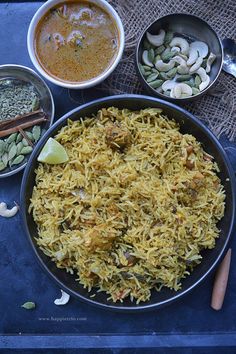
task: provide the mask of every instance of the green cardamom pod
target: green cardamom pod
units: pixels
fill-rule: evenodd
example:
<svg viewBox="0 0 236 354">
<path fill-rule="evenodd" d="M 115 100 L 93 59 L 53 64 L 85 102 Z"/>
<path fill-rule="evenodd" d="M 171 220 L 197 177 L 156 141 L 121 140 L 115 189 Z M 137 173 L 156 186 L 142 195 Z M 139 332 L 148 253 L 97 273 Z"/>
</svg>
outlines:
<svg viewBox="0 0 236 354">
<path fill-rule="evenodd" d="M 195 80 L 195 87 L 198 88 L 199 88 L 199 86 L 201 83 L 202 82 L 200 76 L 198 75 L 196 75 Z"/>
<path fill-rule="evenodd" d="M 183 83 L 184 83 L 190 86 L 190 87 L 194 87 L 195 83 L 194 85 L 194 81 L 190 80 L 191 81 L 183 81 Z"/>
<path fill-rule="evenodd" d="M 35 97 L 32 102 L 32 103 L 31 107 L 32 111 L 38 110 L 40 105 L 40 103 L 38 97 Z"/>
<path fill-rule="evenodd" d="M 160 54 L 165 50 L 165 46 L 164 45 L 160 45 L 162 46 L 157 47 L 154 52 L 156 54 L 154 55 Z"/>
<path fill-rule="evenodd" d="M 166 73 L 167 77 L 171 79 L 172 78 L 176 75 L 177 69 L 177 67 L 175 67 L 173 68 Z"/>
<path fill-rule="evenodd" d="M 5 142 L 2 140 L 0 140 L 0 155 L 3 154 L 3 153 L 5 149 Z"/>
<path fill-rule="evenodd" d="M 164 43 L 170 43 L 173 38 L 173 32 L 169 31 L 167 32 L 166 32 L 164 40 Z"/>
<path fill-rule="evenodd" d="M 14 143 L 9 150 L 8 155 L 8 161 L 12 160 L 15 156 L 17 153 L 17 147 L 15 143 Z"/>
<path fill-rule="evenodd" d="M 16 140 L 17 136 L 18 133 L 14 133 L 12 134 L 8 137 L 6 141 L 7 143 L 8 144 L 9 144 Z"/>
<path fill-rule="evenodd" d="M 158 76 L 158 78 L 165 81 L 169 80 L 169 79 L 166 73 L 162 72 L 160 72 Z"/>
<path fill-rule="evenodd" d="M 26 308 L 24 309 L 30 310 L 34 309 L 36 306 L 37 305 L 33 302 L 26 302 L 20 307 Z"/>
<path fill-rule="evenodd" d="M 143 65 L 139 64 L 138 66 L 140 71 L 142 74 L 143 75 L 145 75 L 145 68 L 144 70 Z"/>
<path fill-rule="evenodd" d="M 11 163 L 11 166 L 14 165 L 20 164 L 24 159 L 26 157 L 24 155 L 20 155 L 16 157 L 15 158 Z"/>
<path fill-rule="evenodd" d="M 158 70 L 154 68 L 153 68 L 150 70 L 154 73 L 155 73 L 159 74 Z"/>
<path fill-rule="evenodd" d="M 175 51 L 170 51 L 162 55 L 162 59 L 164 62 L 168 61 L 173 57 L 175 56 L 177 52 Z"/>
<path fill-rule="evenodd" d="M 142 66 L 144 69 L 146 71 L 152 69 L 150 67 L 146 65 L 142 65 Z"/>
<path fill-rule="evenodd" d="M 27 140 L 24 138 L 22 140 L 23 146 L 28 146 L 29 145 Z"/>
<path fill-rule="evenodd" d="M 144 76 L 147 77 L 153 73 L 150 71 L 146 71 Z"/>
<path fill-rule="evenodd" d="M 198 88 L 194 87 L 192 87 L 192 94 L 195 95 L 199 94 L 200 92 L 200 90 Z"/>
<path fill-rule="evenodd" d="M 5 152 L 2 156 L 1 159 L 2 161 L 5 165 L 6 167 L 8 163 L 8 153 Z"/>
<path fill-rule="evenodd" d="M 32 132 L 35 143 L 36 142 L 40 139 L 41 133 L 41 127 L 36 125 L 36 126 L 33 127 Z"/>
<path fill-rule="evenodd" d="M 31 146 L 25 146 L 27 147 L 23 147 L 21 150 L 21 155 L 25 155 L 31 153 L 33 149 Z"/>
<path fill-rule="evenodd" d="M 161 86 L 163 82 L 163 80 L 156 80 L 149 83 L 149 85 L 153 88 L 155 89 Z"/>
<path fill-rule="evenodd" d="M 21 151 L 24 146 L 21 140 L 17 145 L 17 155 L 19 155 Z"/>
<path fill-rule="evenodd" d="M 153 81 L 157 78 L 158 74 L 157 73 L 153 73 L 147 77 L 147 82 L 149 83 Z"/>
<path fill-rule="evenodd" d="M 0 171 L 4 170 L 6 167 L 6 166 L 3 161 L 0 161 Z"/>
<path fill-rule="evenodd" d="M 32 141 L 34 140 L 33 134 L 32 133 L 27 131 L 28 132 L 25 132 L 28 138 Z"/>
<path fill-rule="evenodd" d="M 155 53 L 154 54 L 154 49 L 152 48 L 148 50 L 148 58 L 152 63 L 154 61 Z"/>
<path fill-rule="evenodd" d="M 16 143 L 18 143 L 23 140 L 21 139 L 23 138 L 21 133 L 19 133 L 17 134 Z"/>
<path fill-rule="evenodd" d="M 176 81 L 179 82 L 187 81 L 191 79 L 192 77 L 192 76 L 188 74 L 184 75 L 184 74 L 176 78 Z"/>
</svg>

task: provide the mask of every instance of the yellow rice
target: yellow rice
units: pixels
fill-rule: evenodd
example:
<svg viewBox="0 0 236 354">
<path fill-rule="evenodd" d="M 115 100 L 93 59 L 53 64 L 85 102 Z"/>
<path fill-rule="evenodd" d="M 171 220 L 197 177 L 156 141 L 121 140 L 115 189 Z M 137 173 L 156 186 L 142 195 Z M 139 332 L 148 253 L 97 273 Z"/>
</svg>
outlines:
<svg viewBox="0 0 236 354">
<path fill-rule="evenodd" d="M 101 291 L 105 291 L 114 302 L 121 301 L 127 297 L 138 302 L 150 299 L 152 289 L 160 290 L 164 286 L 174 290 L 181 290 L 181 282 L 202 259 L 200 251 L 206 248 L 212 249 L 219 234 L 217 223 L 223 216 L 225 194 L 217 174 L 218 168 L 211 156 L 205 153 L 201 145 L 192 135 L 180 133 L 177 123 L 163 115 L 160 109 L 149 108 L 139 111 L 120 110 L 113 107 L 99 111 L 96 116 L 75 122 L 69 121 L 56 136 L 56 140 L 64 146 L 69 156 L 69 162 L 58 165 L 39 164 L 36 173 L 36 180 L 29 210 L 38 226 L 37 244 L 58 266 L 78 276 L 78 281 L 90 291 L 94 287 Z M 123 147 L 115 142 L 109 145 L 108 128 L 120 129 L 128 134 L 130 139 Z"/>
</svg>

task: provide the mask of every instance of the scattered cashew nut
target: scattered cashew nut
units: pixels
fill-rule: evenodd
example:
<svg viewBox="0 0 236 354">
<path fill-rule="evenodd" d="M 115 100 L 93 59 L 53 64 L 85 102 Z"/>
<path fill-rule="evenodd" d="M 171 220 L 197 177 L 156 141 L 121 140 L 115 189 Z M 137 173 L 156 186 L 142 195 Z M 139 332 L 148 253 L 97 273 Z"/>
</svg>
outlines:
<svg viewBox="0 0 236 354">
<path fill-rule="evenodd" d="M 184 83 L 179 83 L 175 85 L 171 90 L 170 96 L 174 98 L 181 98 L 182 93 L 183 94 L 187 94 L 185 95 L 191 96 L 192 94 L 192 88 L 188 85 Z"/>
<path fill-rule="evenodd" d="M 203 58 L 202 57 L 198 57 L 198 58 L 195 63 L 195 64 L 192 65 L 189 70 L 189 73 L 193 73 L 200 68 L 201 65 L 203 61 Z"/>
<path fill-rule="evenodd" d="M 153 67 L 153 63 L 149 60 L 148 55 L 148 51 L 146 50 L 145 49 L 142 55 L 142 59 L 144 64 L 148 66 Z"/>
<path fill-rule="evenodd" d="M 62 289 L 61 292 L 62 294 L 61 298 L 57 299 L 55 299 L 54 304 L 57 305 L 63 305 L 67 304 L 70 298 L 70 295 L 65 292 Z"/>
<path fill-rule="evenodd" d="M 170 70 L 175 66 L 175 62 L 174 60 L 170 60 L 168 63 L 164 63 L 162 60 L 158 60 L 155 65 L 156 69 L 160 71 L 161 72 L 166 72 Z"/>
<path fill-rule="evenodd" d="M 184 38 L 178 37 L 174 37 L 170 43 L 170 47 L 174 47 L 175 46 L 180 47 L 181 51 L 181 53 L 185 54 L 186 56 L 189 52 L 189 43 Z"/>
<path fill-rule="evenodd" d="M 201 41 L 195 41 L 190 44 L 190 52 L 192 51 L 196 51 L 198 52 L 200 57 L 205 58 L 207 56 L 208 52 L 208 48 L 207 44 Z"/>
<path fill-rule="evenodd" d="M 1 202 L 0 205 L 0 216 L 5 217 L 7 218 L 12 217 L 17 213 L 19 209 L 18 205 L 15 205 L 12 209 L 8 209 L 7 206 L 7 204 L 3 202 Z"/>
<path fill-rule="evenodd" d="M 154 46 L 161 46 L 164 42 L 165 35 L 165 31 L 162 29 L 161 29 L 158 35 L 153 35 L 148 32 L 147 33 L 146 35 L 149 42 Z"/>
<path fill-rule="evenodd" d="M 212 65 L 216 58 L 216 55 L 215 54 L 211 52 L 207 60 L 206 71 L 206 73 L 209 73 L 211 69 L 211 65 Z"/>
</svg>

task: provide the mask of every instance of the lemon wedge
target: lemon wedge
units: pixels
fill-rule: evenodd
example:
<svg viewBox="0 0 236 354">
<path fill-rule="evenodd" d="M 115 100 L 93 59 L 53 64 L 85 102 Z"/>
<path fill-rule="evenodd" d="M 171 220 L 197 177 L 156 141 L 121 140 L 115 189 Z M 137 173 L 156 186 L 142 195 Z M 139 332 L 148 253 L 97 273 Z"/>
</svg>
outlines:
<svg viewBox="0 0 236 354">
<path fill-rule="evenodd" d="M 53 138 L 49 138 L 48 140 L 41 151 L 37 159 L 40 163 L 41 162 L 49 164 L 60 164 L 68 161 L 69 159 L 66 151 L 62 145 L 54 139 Z"/>
</svg>

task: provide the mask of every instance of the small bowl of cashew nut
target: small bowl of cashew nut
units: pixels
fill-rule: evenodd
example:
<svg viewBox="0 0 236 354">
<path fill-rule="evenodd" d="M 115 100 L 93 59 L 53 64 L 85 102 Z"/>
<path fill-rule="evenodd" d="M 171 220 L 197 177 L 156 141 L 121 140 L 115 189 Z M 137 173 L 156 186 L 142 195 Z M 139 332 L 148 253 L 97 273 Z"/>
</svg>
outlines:
<svg viewBox="0 0 236 354">
<path fill-rule="evenodd" d="M 218 36 L 208 23 L 195 16 L 186 14 L 170 14 L 155 21 L 145 29 L 139 39 L 136 50 L 135 62 L 138 75 L 143 86 L 149 93 L 160 98 L 175 102 L 185 102 L 199 98 L 211 88 L 219 77 L 223 63 L 223 48 L 220 40 Z"/>
</svg>

